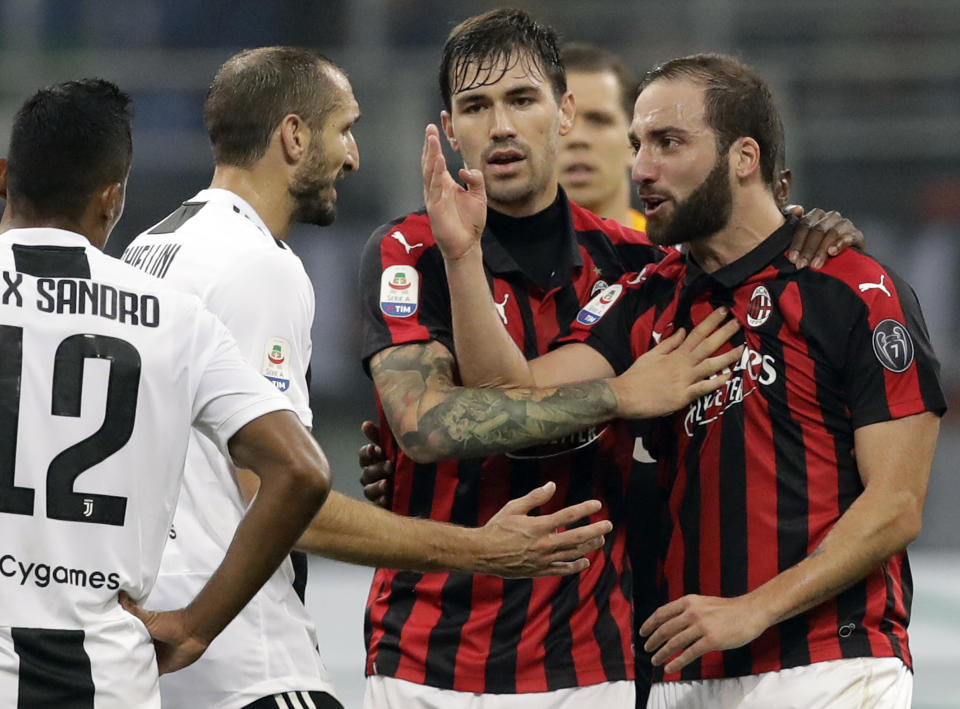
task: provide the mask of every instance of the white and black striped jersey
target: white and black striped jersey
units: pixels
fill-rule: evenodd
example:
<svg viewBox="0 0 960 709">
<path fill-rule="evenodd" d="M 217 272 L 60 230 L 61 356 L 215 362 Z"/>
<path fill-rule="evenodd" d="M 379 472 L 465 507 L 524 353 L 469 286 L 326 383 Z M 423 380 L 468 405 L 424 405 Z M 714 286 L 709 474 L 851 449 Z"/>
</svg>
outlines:
<svg viewBox="0 0 960 709">
<path fill-rule="evenodd" d="M 307 380 L 311 349 L 310 330 L 314 313 L 314 290 L 300 259 L 281 241 L 276 240 L 251 206 L 231 191 L 207 188 L 188 201 L 168 217 L 133 240 L 121 257 L 125 262 L 164 281 L 170 287 L 198 295 L 231 331 L 247 361 L 286 395 L 305 426 L 312 425 Z M 295 578 L 292 564 L 287 560 L 195 665 L 160 679 L 164 706 L 235 709 L 272 694 L 294 690 L 334 691 L 316 648 L 316 630 L 293 586 Z M 222 558 L 245 508 L 230 460 L 201 436 L 194 436 L 188 450 L 183 490 L 155 589 L 150 598 L 151 607 L 174 608 L 201 588 Z"/>
<path fill-rule="evenodd" d="M 192 423 L 225 456 L 228 439 L 251 419 L 291 405 L 247 365 L 226 328 L 194 297 L 173 291 L 92 247 L 84 237 L 61 229 L 11 229 L 0 236 L 0 707 L 56 706 L 97 709 L 160 706 L 154 648 L 143 625 L 118 605 L 119 590 L 141 602 L 152 590 L 178 495 Z"/>
</svg>

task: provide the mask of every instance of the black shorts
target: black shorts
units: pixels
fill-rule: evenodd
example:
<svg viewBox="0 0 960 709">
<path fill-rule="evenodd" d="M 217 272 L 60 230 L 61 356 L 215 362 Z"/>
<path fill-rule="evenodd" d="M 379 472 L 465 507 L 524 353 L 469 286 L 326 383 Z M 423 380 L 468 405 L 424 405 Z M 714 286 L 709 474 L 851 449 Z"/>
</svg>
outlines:
<svg viewBox="0 0 960 709">
<path fill-rule="evenodd" d="M 277 694 L 262 698 L 248 705 L 243 709 L 314 709 L 344 709 L 341 703 L 328 693 L 320 691 L 292 691 Z"/>
</svg>

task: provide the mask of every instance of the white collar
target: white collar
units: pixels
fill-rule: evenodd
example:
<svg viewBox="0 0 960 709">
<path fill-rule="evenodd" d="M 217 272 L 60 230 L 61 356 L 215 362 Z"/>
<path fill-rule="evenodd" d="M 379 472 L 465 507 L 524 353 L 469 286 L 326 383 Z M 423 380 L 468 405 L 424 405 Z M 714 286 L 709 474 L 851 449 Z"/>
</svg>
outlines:
<svg viewBox="0 0 960 709">
<path fill-rule="evenodd" d="M 265 235 L 274 240 L 273 235 L 259 215 L 248 202 L 232 191 L 221 188 L 208 188 L 201 191 L 188 202 L 212 202 L 230 205 L 236 211 L 247 218 Z"/>
<path fill-rule="evenodd" d="M 92 247 L 91 242 L 83 235 L 63 229 L 47 227 L 29 227 L 27 228 L 12 228 L 0 234 L 0 239 L 22 244 L 41 246 L 47 245 L 75 247 Z"/>
</svg>

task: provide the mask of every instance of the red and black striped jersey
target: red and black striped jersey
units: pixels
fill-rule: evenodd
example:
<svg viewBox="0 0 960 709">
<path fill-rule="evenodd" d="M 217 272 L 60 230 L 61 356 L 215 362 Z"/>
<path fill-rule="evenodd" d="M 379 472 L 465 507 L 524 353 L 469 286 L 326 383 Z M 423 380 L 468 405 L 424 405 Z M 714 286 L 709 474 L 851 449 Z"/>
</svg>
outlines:
<svg viewBox="0 0 960 709">
<path fill-rule="evenodd" d="M 904 281 L 869 256 L 851 250 L 829 260 L 821 270 L 797 270 L 785 257 L 796 222 L 791 220 L 748 254 L 712 273 L 704 273 L 693 260 L 675 253 L 640 274 L 628 275 L 580 311 L 569 341 L 584 341 L 605 356 L 618 373 L 676 328 L 696 325 L 716 307 L 726 305 L 743 326 L 726 347 L 747 346 L 727 385 L 658 423 L 654 445 L 669 510 L 668 542 L 663 559 L 667 600 L 693 594 L 733 597 L 754 589 L 810 554 L 864 489 L 853 454 L 855 428 L 928 411 L 943 413 L 946 403 L 939 384 L 939 370 L 915 295 Z M 847 657 L 898 657 L 911 666 L 906 632 L 913 589 L 906 553 L 902 551 L 835 598 L 771 628 L 744 648 L 708 654 L 665 680 L 718 678 L 754 674 Z"/>
<path fill-rule="evenodd" d="M 591 554 L 591 566 L 578 576 L 515 580 L 459 573 L 413 573 L 379 569 L 374 576 L 366 614 L 367 674 L 379 674 L 442 688 L 484 693 L 528 693 L 633 678 L 629 565 L 625 560 L 624 495 L 633 442 L 624 423 L 592 428 L 541 447 L 486 458 L 418 464 L 407 458 L 393 439 L 383 442 L 387 454 L 394 462 L 393 511 L 471 526 L 483 524 L 509 500 L 553 479 L 559 491 L 541 513 L 594 497 L 605 502 L 595 519 L 609 517 L 616 525 L 602 549 Z M 502 319 L 517 344 L 529 359 L 543 353 L 554 338 L 567 333 L 578 310 L 599 290 L 616 281 L 626 269 L 637 269 L 663 256 L 645 237 L 561 199 L 566 229 L 559 252 L 543 256 L 557 261 L 557 274 L 570 273 L 559 287 L 546 290 L 533 284 L 488 226 L 482 241 L 488 281 Z M 427 215 L 419 211 L 377 229 L 366 246 L 361 265 L 364 364 L 376 353 L 390 346 L 436 340 L 454 352 L 449 298 L 442 257 L 432 237 Z M 381 430 L 389 430 L 380 409 Z"/>
</svg>

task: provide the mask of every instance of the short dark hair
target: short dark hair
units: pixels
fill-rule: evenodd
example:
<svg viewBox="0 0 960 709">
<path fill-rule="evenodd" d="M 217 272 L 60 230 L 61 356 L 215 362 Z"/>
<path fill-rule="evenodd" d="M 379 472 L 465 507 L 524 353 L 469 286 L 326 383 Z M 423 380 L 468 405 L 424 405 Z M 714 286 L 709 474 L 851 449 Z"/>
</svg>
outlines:
<svg viewBox="0 0 960 709">
<path fill-rule="evenodd" d="M 640 82 L 639 93 L 655 81 L 687 78 L 705 85 L 705 97 L 706 123 L 717 133 L 718 151 L 724 151 L 739 137 L 750 137 L 757 141 L 760 148 L 761 177 L 771 189 L 778 177 L 777 162 L 782 162 L 785 153 L 783 125 L 769 87 L 752 68 L 732 57 L 720 54 L 698 54 L 669 61 L 647 72 Z"/>
<path fill-rule="evenodd" d="M 39 90 L 23 104 L 14 117 L 7 159 L 8 192 L 16 199 L 23 200 L 34 215 L 41 218 L 58 217 L 77 218 L 84 212 L 95 190 L 111 183 L 125 181 L 132 160 L 131 99 L 113 83 L 100 79 L 85 79 L 56 84 Z"/>
<path fill-rule="evenodd" d="M 567 90 L 565 71 L 560 55 L 556 33 L 548 26 L 538 23 L 526 12 L 516 9 L 498 9 L 464 20 L 453 29 L 445 42 L 439 73 L 439 84 L 445 108 L 451 110 L 454 87 L 461 89 L 489 85 L 499 80 L 518 63 L 523 69 L 541 74 L 550 82 L 555 97 L 558 101 Z M 513 53 L 518 55 L 514 64 L 508 64 Z"/>
<path fill-rule="evenodd" d="M 337 104 L 334 75 L 343 71 L 322 54 L 298 48 L 274 46 L 242 51 L 228 59 L 218 71 L 208 90 L 204 107 L 204 124 L 209 136 L 215 164 L 249 168 L 266 153 L 273 132 L 284 116 L 291 114 L 299 115 L 312 127 L 318 126 Z"/>
<path fill-rule="evenodd" d="M 634 103 L 637 95 L 638 80 L 626 67 L 616 54 L 599 46 L 580 42 L 570 42 L 561 46 L 561 57 L 567 73 L 573 72 L 588 73 L 601 73 L 610 72 L 615 76 L 619 86 L 621 103 L 629 123 L 632 119 Z"/>
</svg>

